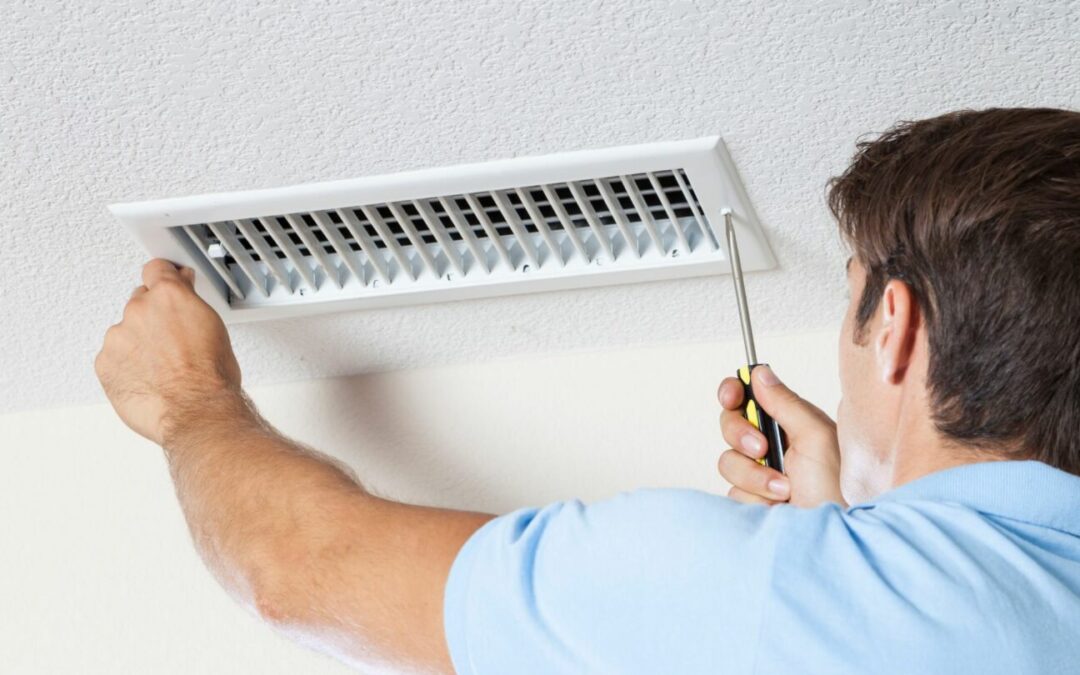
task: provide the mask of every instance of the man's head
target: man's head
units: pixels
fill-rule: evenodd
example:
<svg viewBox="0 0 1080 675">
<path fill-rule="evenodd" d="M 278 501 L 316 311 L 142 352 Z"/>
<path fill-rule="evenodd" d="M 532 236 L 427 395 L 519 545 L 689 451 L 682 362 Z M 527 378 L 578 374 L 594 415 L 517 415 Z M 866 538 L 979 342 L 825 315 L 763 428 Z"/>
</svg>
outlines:
<svg viewBox="0 0 1080 675">
<path fill-rule="evenodd" d="M 851 302 L 840 345 L 843 399 L 837 416 L 847 484 L 879 485 L 901 452 L 911 452 L 909 427 L 922 416 L 940 444 L 958 453 L 987 453 L 999 457 L 1036 459 L 1080 475 L 1080 113 L 1053 109 L 992 109 L 957 112 L 926 120 L 901 123 L 873 141 L 860 142 L 852 166 L 830 182 L 829 204 L 853 253 L 849 268 Z"/>
</svg>

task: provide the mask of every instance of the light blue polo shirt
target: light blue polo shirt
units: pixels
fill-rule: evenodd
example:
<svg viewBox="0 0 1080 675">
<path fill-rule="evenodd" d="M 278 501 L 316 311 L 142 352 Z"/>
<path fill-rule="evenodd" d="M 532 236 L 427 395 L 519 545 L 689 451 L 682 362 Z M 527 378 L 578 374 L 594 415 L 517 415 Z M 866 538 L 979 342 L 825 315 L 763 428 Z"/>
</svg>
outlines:
<svg viewBox="0 0 1080 675">
<path fill-rule="evenodd" d="M 445 631 L 455 667 L 460 675 L 592 674 L 839 674 L 1080 673 L 1080 478 L 1036 462 L 988 462 L 943 471 L 906 484 L 870 502 L 844 510 L 834 504 L 811 509 L 741 505 L 725 498 L 691 490 L 643 489 L 587 506 L 575 500 L 514 512 L 489 522 L 470 538 L 453 564 L 445 595 Z"/>
</svg>

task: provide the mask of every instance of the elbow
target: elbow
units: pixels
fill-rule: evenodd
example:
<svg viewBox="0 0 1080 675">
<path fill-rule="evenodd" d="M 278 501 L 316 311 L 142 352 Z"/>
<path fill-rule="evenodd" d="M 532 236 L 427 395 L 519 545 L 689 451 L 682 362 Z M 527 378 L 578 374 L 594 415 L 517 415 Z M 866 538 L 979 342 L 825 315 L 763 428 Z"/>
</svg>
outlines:
<svg viewBox="0 0 1080 675">
<path fill-rule="evenodd" d="M 254 586 L 252 590 L 252 605 L 257 616 L 266 623 L 276 627 L 283 628 L 295 625 L 297 621 L 297 613 L 293 608 L 291 602 L 280 592 Z"/>
<path fill-rule="evenodd" d="M 284 548 L 262 556 L 250 566 L 247 576 L 249 601 L 257 616 L 267 623 L 280 628 L 294 627 L 305 622 L 310 612 L 311 593 L 305 591 L 304 571 L 310 568 L 298 560 L 299 550 Z"/>
</svg>

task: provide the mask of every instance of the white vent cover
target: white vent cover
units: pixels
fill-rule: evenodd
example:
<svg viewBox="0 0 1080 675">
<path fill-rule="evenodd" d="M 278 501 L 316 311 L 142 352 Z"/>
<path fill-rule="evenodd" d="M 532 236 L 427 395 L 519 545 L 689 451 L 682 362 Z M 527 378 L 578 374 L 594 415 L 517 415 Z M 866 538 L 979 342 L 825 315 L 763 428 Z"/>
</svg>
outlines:
<svg viewBox="0 0 1080 675">
<path fill-rule="evenodd" d="M 197 268 L 197 291 L 229 322 L 295 316 L 309 313 L 461 299 L 728 272 L 722 225 L 725 209 L 733 212 L 744 270 L 770 269 L 775 263 L 720 137 L 575 152 L 280 188 L 111 205 L 110 210 L 133 231 L 148 253 Z"/>
</svg>

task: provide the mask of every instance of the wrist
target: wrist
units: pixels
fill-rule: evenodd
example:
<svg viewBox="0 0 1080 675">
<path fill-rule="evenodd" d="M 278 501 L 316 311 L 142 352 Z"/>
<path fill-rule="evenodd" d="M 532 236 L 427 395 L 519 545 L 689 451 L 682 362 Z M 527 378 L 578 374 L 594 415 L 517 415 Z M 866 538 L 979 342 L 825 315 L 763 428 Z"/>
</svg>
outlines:
<svg viewBox="0 0 1080 675">
<path fill-rule="evenodd" d="M 165 398 L 165 409 L 161 422 L 161 446 L 170 452 L 198 444 L 203 438 L 238 435 L 246 430 L 252 431 L 262 429 L 262 422 L 253 404 L 240 387 L 224 386 L 193 388 L 179 394 L 174 394 Z"/>
</svg>

